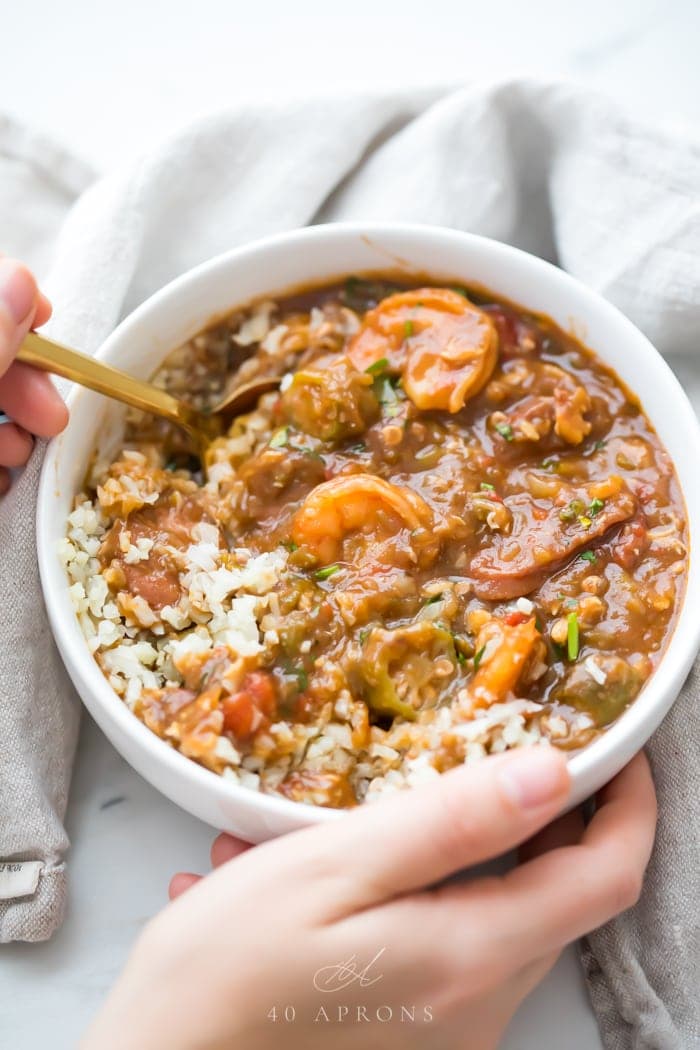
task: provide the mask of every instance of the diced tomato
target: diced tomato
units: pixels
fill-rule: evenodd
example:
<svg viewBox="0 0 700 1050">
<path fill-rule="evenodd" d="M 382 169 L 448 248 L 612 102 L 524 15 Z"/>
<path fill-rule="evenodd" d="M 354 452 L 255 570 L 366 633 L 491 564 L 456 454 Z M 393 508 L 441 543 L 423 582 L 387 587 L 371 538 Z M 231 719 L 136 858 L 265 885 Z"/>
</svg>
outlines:
<svg viewBox="0 0 700 1050">
<path fill-rule="evenodd" d="M 525 622 L 529 617 L 525 614 L 518 611 L 508 613 L 503 619 L 505 623 L 510 626 L 515 627 Z"/>
<path fill-rule="evenodd" d="M 268 726 L 276 713 L 277 701 L 274 683 L 271 675 L 261 671 L 253 671 L 245 677 L 242 689 L 224 699 L 222 705 L 224 717 L 224 728 L 237 739 L 246 739 L 259 730 Z"/>
</svg>

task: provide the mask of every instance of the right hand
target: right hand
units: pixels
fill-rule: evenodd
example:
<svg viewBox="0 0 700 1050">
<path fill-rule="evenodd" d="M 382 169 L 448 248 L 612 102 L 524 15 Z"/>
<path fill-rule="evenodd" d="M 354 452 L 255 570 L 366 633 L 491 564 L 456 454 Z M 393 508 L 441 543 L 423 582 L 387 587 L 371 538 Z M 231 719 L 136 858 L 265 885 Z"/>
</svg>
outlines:
<svg viewBox="0 0 700 1050">
<path fill-rule="evenodd" d="M 237 1046 L 252 1050 L 391 1047 L 467 1047 L 478 1050 L 495 1047 L 520 1002 L 548 971 L 564 946 L 636 902 L 653 842 L 656 810 L 654 790 L 647 761 L 641 754 L 599 795 L 597 812 L 586 828 L 578 811 L 570 813 L 533 838 L 566 804 L 570 781 L 564 757 L 552 748 L 539 747 L 512 752 L 447 774 L 431 784 L 358 809 L 336 820 L 251 848 L 229 836 L 219 836 L 211 853 L 217 870 L 210 876 L 178 875 L 170 886 L 175 901 L 146 927 L 123 974 L 83 1044 L 86 1050 L 189 1050 Z M 527 840 L 524 863 L 505 875 L 443 884 L 451 874 L 504 852 Z M 369 965 L 364 987 L 358 979 L 335 991 L 318 991 L 314 984 L 352 958 L 359 972 Z M 416 1009 L 414 1023 L 401 1022 L 401 1005 Z M 338 1021 L 338 1007 L 349 1009 Z"/>
</svg>

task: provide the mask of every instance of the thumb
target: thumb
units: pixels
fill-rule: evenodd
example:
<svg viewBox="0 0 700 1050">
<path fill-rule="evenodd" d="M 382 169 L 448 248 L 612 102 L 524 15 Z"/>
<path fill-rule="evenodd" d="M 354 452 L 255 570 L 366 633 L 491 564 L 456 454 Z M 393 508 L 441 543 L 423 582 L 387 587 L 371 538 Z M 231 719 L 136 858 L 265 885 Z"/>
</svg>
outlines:
<svg viewBox="0 0 700 1050">
<path fill-rule="evenodd" d="M 6 372 L 12 363 L 22 341 L 32 325 L 38 301 L 38 289 L 34 278 L 27 268 L 13 259 L 0 258 L 0 376 Z"/>
<path fill-rule="evenodd" d="M 550 746 L 535 746 L 515 750 L 447 773 L 431 783 L 352 812 L 342 820 L 309 831 L 304 852 L 308 864 L 317 856 L 323 870 L 333 869 L 335 857 L 339 880 L 348 879 L 341 898 L 348 912 L 434 884 L 465 867 L 477 864 L 514 848 L 552 820 L 565 807 L 571 786 L 565 755 Z M 346 863 L 348 858 L 362 856 L 361 875 L 356 865 Z M 311 836 L 317 836 L 314 849 L 309 850 Z"/>
</svg>

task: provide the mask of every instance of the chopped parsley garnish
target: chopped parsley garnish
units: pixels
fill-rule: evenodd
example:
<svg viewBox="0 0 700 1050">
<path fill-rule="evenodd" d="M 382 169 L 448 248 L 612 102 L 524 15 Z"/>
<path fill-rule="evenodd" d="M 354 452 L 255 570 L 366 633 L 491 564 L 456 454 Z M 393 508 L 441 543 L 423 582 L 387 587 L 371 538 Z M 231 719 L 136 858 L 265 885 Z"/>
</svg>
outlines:
<svg viewBox="0 0 700 1050">
<path fill-rule="evenodd" d="M 583 552 L 579 555 L 580 559 L 592 564 L 596 561 L 596 554 L 592 551 L 588 550 Z"/>
<path fill-rule="evenodd" d="M 290 540 L 284 542 L 283 545 L 290 553 L 294 553 L 295 551 L 299 549 L 299 545 L 295 541 L 290 539 Z"/>
<path fill-rule="evenodd" d="M 339 571 L 341 567 L 337 564 L 332 564 L 316 571 L 314 575 L 317 580 L 325 580 Z"/>
<path fill-rule="evenodd" d="M 414 328 L 413 321 L 409 319 L 405 321 L 404 326 L 404 333 L 406 338 L 410 338 L 414 333 Z"/>
<path fill-rule="evenodd" d="M 495 487 L 492 483 L 482 482 L 480 484 L 480 490 L 490 492 L 495 492 Z"/>
<path fill-rule="evenodd" d="M 558 467 L 558 461 L 552 458 L 548 458 L 543 460 L 541 465 L 543 469 L 548 470 L 556 471 Z"/>
<path fill-rule="evenodd" d="M 388 359 L 385 357 L 380 359 L 379 359 L 365 369 L 365 372 L 371 375 L 379 375 L 385 370 L 389 363 Z"/>
<path fill-rule="evenodd" d="M 594 498 L 591 502 L 588 509 L 588 512 L 591 517 L 597 516 L 605 506 L 605 501 L 598 498 Z"/>
<path fill-rule="evenodd" d="M 364 646 L 365 643 L 370 633 L 370 628 L 363 628 L 359 633 L 359 639 L 360 645 Z"/>
<path fill-rule="evenodd" d="M 606 447 L 607 442 L 604 440 L 599 440 L 595 442 L 594 447 L 594 451 L 598 451 Z"/>
<path fill-rule="evenodd" d="M 283 426 L 274 432 L 269 441 L 269 447 L 275 449 L 284 447 L 288 444 L 289 436 L 289 429 L 287 426 Z"/>
<path fill-rule="evenodd" d="M 498 423 L 495 425 L 495 429 L 499 434 L 499 435 L 509 442 L 513 441 L 513 430 L 511 425 L 507 423 Z"/>
<path fill-rule="evenodd" d="M 467 299 L 468 295 L 467 289 L 461 286 L 452 286 L 451 290 Z"/>
<path fill-rule="evenodd" d="M 476 652 L 473 659 L 473 664 L 475 673 L 478 669 L 485 652 L 486 646 L 484 645 Z"/>
<path fill-rule="evenodd" d="M 580 645 L 579 642 L 579 625 L 577 615 L 574 611 L 567 615 L 567 653 L 569 661 L 575 661 L 579 654 Z"/>
</svg>

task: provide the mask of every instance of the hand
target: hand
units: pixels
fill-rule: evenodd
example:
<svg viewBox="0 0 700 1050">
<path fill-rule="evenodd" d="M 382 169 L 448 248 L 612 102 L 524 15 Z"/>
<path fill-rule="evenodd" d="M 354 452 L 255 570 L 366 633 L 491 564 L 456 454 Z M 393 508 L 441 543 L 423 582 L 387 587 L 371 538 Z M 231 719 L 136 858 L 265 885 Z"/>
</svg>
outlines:
<svg viewBox="0 0 700 1050">
<path fill-rule="evenodd" d="M 24 466 L 33 450 L 33 436 L 52 437 L 65 427 L 68 417 L 67 409 L 47 375 L 14 360 L 22 341 L 29 330 L 46 322 L 51 315 L 51 307 L 47 299 L 39 293 L 34 278 L 22 264 L 8 258 L 0 258 L 0 410 L 13 420 L 0 424 L 0 496 L 11 486 L 9 469 Z"/>
<path fill-rule="evenodd" d="M 636 902 L 653 842 L 656 808 L 649 766 L 641 754 L 600 794 L 596 814 L 586 828 L 578 811 L 566 815 L 533 838 L 566 804 L 570 781 L 562 754 L 543 747 L 511 752 L 472 767 L 456 769 L 428 785 L 357 810 L 332 823 L 303 830 L 252 849 L 225 834 L 215 841 L 211 857 L 217 870 L 209 876 L 177 875 L 171 883 L 172 904 L 146 927 L 125 970 L 83 1044 L 86 1050 L 133 1050 L 244 1047 L 248 1050 L 377 1047 L 494 1048 L 520 1002 L 550 969 L 562 947 Z M 511 849 L 527 839 L 524 862 L 506 875 L 443 883 L 447 876 Z"/>
</svg>

